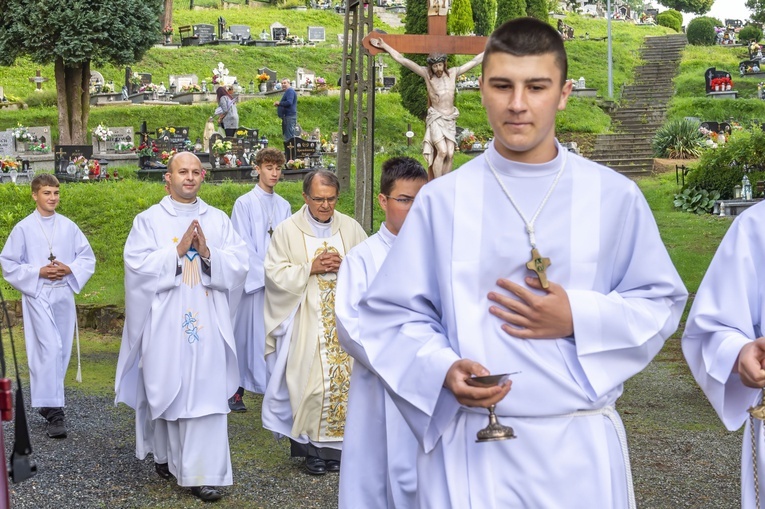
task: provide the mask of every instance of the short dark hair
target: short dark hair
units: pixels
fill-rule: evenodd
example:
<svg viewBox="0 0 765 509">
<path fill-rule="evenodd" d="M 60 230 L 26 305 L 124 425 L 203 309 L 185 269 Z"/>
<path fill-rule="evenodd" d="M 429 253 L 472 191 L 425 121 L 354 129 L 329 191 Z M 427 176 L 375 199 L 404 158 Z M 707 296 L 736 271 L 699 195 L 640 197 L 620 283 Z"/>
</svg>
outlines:
<svg viewBox="0 0 765 509">
<path fill-rule="evenodd" d="M 506 53 L 516 56 L 532 56 L 547 54 L 553 54 L 556 62 L 561 71 L 563 85 L 567 79 L 568 67 L 566 53 L 562 37 L 551 25 L 537 19 L 529 17 L 523 17 L 510 20 L 504 23 L 492 33 L 488 40 L 485 48 L 482 69 L 484 70 L 491 55 L 495 53 Z"/>
<path fill-rule="evenodd" d="M 274 163 L 279 166 L 283 166 L 286 160 L 284 153 L 280 150 L 274 147 L 268 147 L 258 151 L 255 158 L 255 163 L 258 167 L 266 163 Z"/>
<path fill-rule="evenodd" d="M 38 192 L 41 188 L 46 186 L 55 187 L 60 187 L 59 179 L 52 174 L 47 173 L 43 173 L 34 177 L 31 183 L 31 189 L 33 193 Z"/>
<path fill-rule="evenodd" d="M 382 166 L 382 170 L 380 186 L 380 192 L 386 196 L 391 193 L 396 182 L 400 180 L 427 180 L 428 176 L 422 164 L 418 161 L 410 157 L 395 157 L 385 161 Z"/>
<path fill-rule="evenodd" d="M 310 196 L 310 191 L 312 183 L 315 177 L 318 177 L 322 184 L 327 185 L 334 186 L 339 196 L 340 191 L 340 183 L 338 178 L 335 173 L 327 170 L 313 170 L 305 175 L 303 182 L 303 193 Z"/>
</svg>

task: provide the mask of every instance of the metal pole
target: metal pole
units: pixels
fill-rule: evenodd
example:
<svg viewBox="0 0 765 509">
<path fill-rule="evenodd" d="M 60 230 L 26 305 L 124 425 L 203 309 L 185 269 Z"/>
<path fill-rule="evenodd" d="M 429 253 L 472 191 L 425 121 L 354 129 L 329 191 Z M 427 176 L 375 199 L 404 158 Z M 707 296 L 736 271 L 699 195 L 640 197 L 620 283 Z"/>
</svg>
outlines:
<svg viewBox="0 0 765 509">
<path fill-rule="evenodd" d="M 611 12 L 611 0 L 607 0 L 607 44 L 608 76 L 608 98 L 613 100 L 613 73 L 612 50 L 612 43 L 611 20 L 612 15 Z"/>
</svg>

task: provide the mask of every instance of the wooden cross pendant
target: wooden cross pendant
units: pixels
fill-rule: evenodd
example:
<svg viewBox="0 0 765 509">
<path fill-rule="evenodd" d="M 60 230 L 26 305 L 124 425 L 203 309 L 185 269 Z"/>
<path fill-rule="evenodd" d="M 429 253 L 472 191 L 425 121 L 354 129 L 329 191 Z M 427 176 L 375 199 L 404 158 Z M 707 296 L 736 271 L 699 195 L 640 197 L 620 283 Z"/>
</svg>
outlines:
<svg viewBox="0 0 765 509">
<path fill-rule="evenodd" d="M 49 257 L 48 258 L 49 261 L 52 262 L 56 259 L 55 254 L 54 256 L 52 252 L 51 252 Z"/>
<path fill-rule="evenodd" d="M 525 265 L 528 269 L 535 272 L 539 280 L 542 287 L 546 289 L 549 288 L 549 283 L 546 276 L 546 268 L 551 265 L 550 258 L 542 257 L 536 248 L 533 248 L 531 252 L 531 260 Z"/>
</svg>

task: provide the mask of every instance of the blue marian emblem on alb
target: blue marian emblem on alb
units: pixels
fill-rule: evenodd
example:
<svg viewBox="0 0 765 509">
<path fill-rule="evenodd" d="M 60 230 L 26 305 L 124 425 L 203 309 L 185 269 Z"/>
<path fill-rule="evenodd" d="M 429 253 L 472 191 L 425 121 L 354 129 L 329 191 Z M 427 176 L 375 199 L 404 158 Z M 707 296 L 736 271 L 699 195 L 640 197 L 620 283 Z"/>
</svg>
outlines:
<svg viewBox="0 0 765 509">
<path fill-rule="evenodd" d="M 196 314 L 192 313 L 192 311 L 188 311 L 188 312 L 184 314 L 184 320 L 182 324 L 184 331 L 187 335 L 187 339 L 189 343 L 194 343 L 200 339 L 198 334 L 200 327 L 196 326 L 197 322 Z"/>
</svg>

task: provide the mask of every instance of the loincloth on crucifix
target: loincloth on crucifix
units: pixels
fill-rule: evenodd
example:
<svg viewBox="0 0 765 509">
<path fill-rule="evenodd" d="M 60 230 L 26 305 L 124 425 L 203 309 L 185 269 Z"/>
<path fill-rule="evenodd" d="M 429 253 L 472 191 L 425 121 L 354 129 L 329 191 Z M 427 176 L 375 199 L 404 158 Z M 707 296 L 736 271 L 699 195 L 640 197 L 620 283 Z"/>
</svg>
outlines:
<svg viewBox="0 0 765 509">
<path fill-rule="evenodd" d="M 456 120 L 460 114 L 456 106 L 451 114 L 446 115 L 429 106 L 426 119 L 426 128 L 423 141 L 423 154 L 429 167 L 433 165 L 436 152 L 436 145 L 443 140 L 450 140 L 456 147 Z"/>
</svg>

